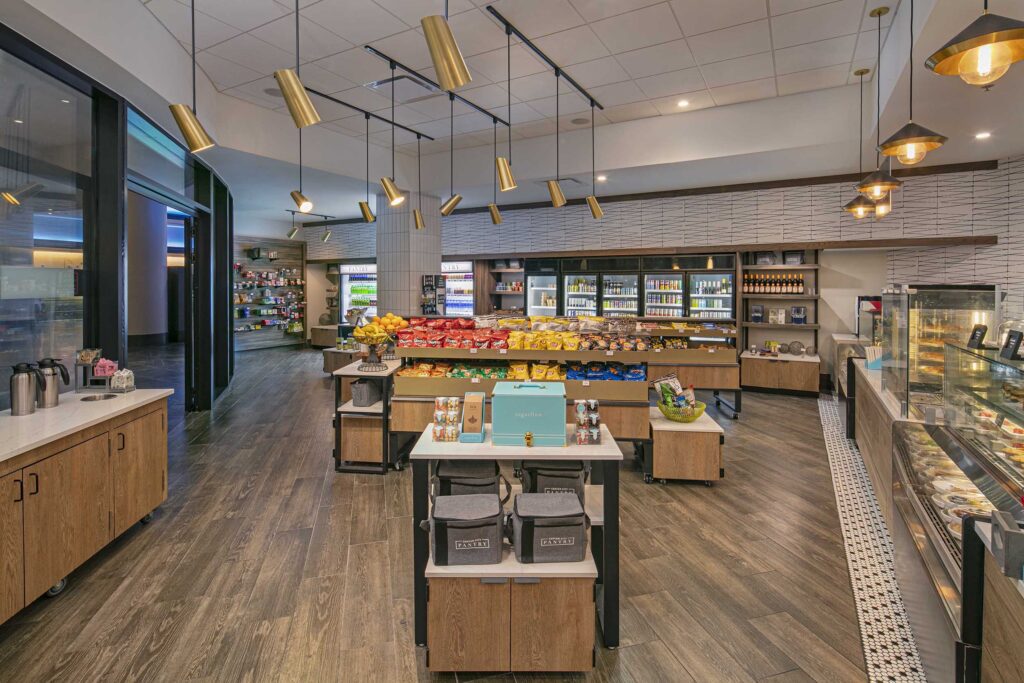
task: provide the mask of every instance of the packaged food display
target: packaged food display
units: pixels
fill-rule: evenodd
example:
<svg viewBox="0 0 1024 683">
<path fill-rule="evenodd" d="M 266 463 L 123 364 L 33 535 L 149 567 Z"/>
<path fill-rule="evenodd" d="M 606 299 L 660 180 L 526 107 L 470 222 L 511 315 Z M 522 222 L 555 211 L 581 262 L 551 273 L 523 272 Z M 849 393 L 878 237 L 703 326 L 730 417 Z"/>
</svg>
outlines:
<svg viewBox="0 0 1024 683">
<path fill-rule="evenodd" d="M 457 397 L 436 397 L 434 403 L 434 412 L 432 428 L 432 436 L 434 441 L 453 442 L 458 440 L 459 432 L 460 409 L 461 399 Z"/>
<path fill-rule="evenodd" d="M 600 428 L 601 422 L 599 403 L 596 399 L 576 399 L 574 403 L 575 443 L 579 445 L 593 445 L 601 443 L 601 432 Z"/>
</svg>

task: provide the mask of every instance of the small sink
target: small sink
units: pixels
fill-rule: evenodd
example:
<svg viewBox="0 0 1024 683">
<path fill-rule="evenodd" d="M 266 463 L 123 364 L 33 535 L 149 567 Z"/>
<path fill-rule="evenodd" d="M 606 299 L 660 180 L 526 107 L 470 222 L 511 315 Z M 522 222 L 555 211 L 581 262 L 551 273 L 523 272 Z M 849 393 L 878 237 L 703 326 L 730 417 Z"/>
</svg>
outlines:
<svg viewBox="0 0 1024 683">
<path fill-rule="evenodd" d="M 80 399 L 82 401 L 98 401 L 112 399 L 117 398 L 117 394 L 109 393 L 103 394 L 96 394 L 85 396 Z"/>
</svg>

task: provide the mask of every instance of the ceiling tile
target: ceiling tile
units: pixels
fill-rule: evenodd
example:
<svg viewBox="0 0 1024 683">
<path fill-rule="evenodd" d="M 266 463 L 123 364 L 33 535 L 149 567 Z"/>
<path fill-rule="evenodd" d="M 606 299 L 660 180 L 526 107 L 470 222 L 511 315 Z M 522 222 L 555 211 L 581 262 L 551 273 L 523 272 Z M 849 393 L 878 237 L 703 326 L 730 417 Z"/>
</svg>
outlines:
<svg viewBox="0 0 1024 683">
<path fill-rule="evenodd" d="M 565 69 L 566 73 L 579 83 L 585 88 L 592 88 L 598 86 L 630 80 L 630 76 L 619 64 L 614 57 L 609 56 L 599 59 L 574 65 Z"/>
<path fill-rule="evenodd" d="M 356 115 L 334 120 L 328 123 L 322 124 L 328 127 L 350 135 L 359 135 L 364 134 L 366 125 L 364 116 L 360 114 Z"/>
<path fill-rule="evenodd" d="M 614 53 L 638 49 L 681 38 L 682 34 L 672 12 L 667 4 L 660 4 L 595 22 L 591 25 L 605 46 Z"/>
<path fill-rule="evenodd" d="M 575 92 L 560 95 L 558 106 L 559 115 L 578 113 L 584 111 L 589 111 L 589 102 L 580 95 Z M 555 98 L 551 97 L 535 100 L 529 103 L 530 108 L 547 117 L 554 117 L 556 113 Z"/>
<path fill-rule="evenodd" d="M 191 25 L 189 8 L 176 0 L 151 0 L 146 6 L 171 34 L 187 47 L 191 44 Z M 196 29 L 197 49 L 201 50 L 240 34 L 240 30 L 215 18 L 197 13 Z"/>
<path fill-rule="evenodd" d="M 426 2 L 409 2 L 409 0 L 373 0 L 379 5 L 411 27 L 419 27 L 421 18 L 428 15 L 438 15 L 443 14 L 444 6 L 443 2 L 438 1 Z M 475 9 L 475 5 L 469 0 L 452 0 L 449 4 L 449 16 Z"/>
<path fill-rule="evenodd" d="M 593 60 L 609 54 L 608 50 L 589 26 L 581 26 L 541 38 L 535 41 L 536 45 L 556 63 L 562 66 L 568 66 L 574 64 Z"/>
<path fill-rule="evenodd" d="M 649 98 L 632 80 L 612 84 L 599 86 L 590 89 L 591 94 L 606 107 L 616 106 L 626 104 L 642 101 Z"/>
<path fill-rule="evenodd" d="M 632 77 L 637 78 L 688 68 L 695 65 L 695 61 L 685 40 L 677 40 L 616 55 L 616 59 L 619 63 Z"/>
<path fill-rule="evenodd" d="M 456 116 L 454 121 L 455 133 L 458 134 L 470 132 L 476 132 L 485 130 L 490 131 L 493 125 L 492 120 L 476 112 Z"/>
<path fill-rule="evenodd" d="M 537 121 L 516 127 L 515 134 L 524 138 L 537 137 L 547 135 L 553 135 L 556 130 L 554 119 L 548 119 L 541 121 Z M 554 155 L 554 151 L 552 148 L 550 162 L 552 172 L 554 169 L 555 162 Z"/>
<path fill-rule="evenodd" d="M 274 110 L 284 102 L 281 97 L 267 94 L 264 90 L 278 87 L 274 77 L 265 77 L 223 91 L 227 94 Z M 315 102 L 317 106 L 319 112 L 319 102 Z"/>
<path fill-rule="evenodd" d="M 348 0 L 322 0 L 302 11 L 302 15 L 357 45 L 366 44 L 408 29 L 407 25 L 385 10 L 372 2 L 362 0 L 355 2 Z"/>
<path fill-rule="evenodd" d="M 373 47 L 392 58 L 416 70 L 421 70 L 431 66 L 432 61 L 422 33 L 420 29 L 410 29 L 401 33 L 376 40 L 372 42 Z"/>
<path fill-rule="evenodd" d="M 354 46 L 347 41 L 304 17 L 300 21 L 300 52 L 303 63 L 341 52 Z M 257 28 L 249 33 L 254 36 L 272 45 L 293 55 L 295 48 L 295 38 L 294 15 L 281 18 Z"/>
<path fill-rule="evenodd" d="M 460 49 L 464 56 L 470 56 L 484 53 L 506 44 L 506 35 L 500 24 L 486 12 L 479 10 L 472 11 L 450 16 L 449 23 Z M 424 50 L 427 50 L 425 41 L 421 41 Z"/>
<path fill-rule="evenodd" d="M 637 84 L 649 98 L 657 98 L 701 90 L 707 87 L 699 68 L 690 68 L 643 78 L 636 80 Z"/>
<path fill-rule="evenodd" d="M 439 94 L 426 99 L 410 103 L 407 106 L 420 112 L 431 120 L 434 120 L 448 117 L 450 110 L 450 103 L 446 95 Z"/>
<path fill-rule="evenodd" d="M 834 2 L 834 0 L 769 0 L 769 7 L 772 15 L 777 15 L 805 9 Z"/>
<path fill-rule="evenodd" d="M 769 78 L 775 75 L 771 53 L 762 53 L 741 58 L 708 64 L 701 67 L 701 71 L 709 88 L 714 88 L 743 82 Z"/>
<path fill-rule="evenodd" d="M 302 66 L 300 73 L 301 80 L 305 86 L 328 94 L 332 94 L 344 90 L 349 89 L 359 84 L 354 83 L 314 64 L 307 64 Z"/>
<path fill-rule="evenodd" d="M 477 105 L 488 109 L 497 108 L 503 111 L 507 106 L 508 96 L 508 92 L 505 88 L 505 83 L 499 84 L 492 84 L 475 87 L 460 89 L 458 94 Z"/>
<path fill-rule="evenodd" d="M 493 82 L 505 82 L 509 68 L 506 48 L 501 48 L 465 59 L 472 75 L 482 74 Z M 521 45 L 511 45 L 511 72 L 512 78 L 516 78 L 545 71 L 549 69 L 530 51 Z"/>
<path fill-rule="evenodd" d="M 861 29 L 861 15 L 864 8 L 864 0 L 839 0 L 832 3 L 790 13 L 772 18 L 772 36 L 776 49 L 856 33 Z"/>
<path fill-rule="evenodd" d="M 685 113 L 715 106 L 714 101 L 707 90 L 697 91 L 698 92 L 687 93 L 683 96 L 673 96 L 650 101 L 662 115 L 671 115 Z M 684 99 L 688 102 L 687 107 L 679 107 L 678 102 Z"/>
<path fill-rule="evenodd" d="M 196 0 L 195 5 L 197 12 L 201 12 L 242 30 L 247 31 L 268 22 L 288 14 L 291 10 L 286 8 L 272 0 Z"/>
<path fill-rule="evenodd" d="M 196 59 L 198 64 L 216 86 L 221 90 L 260 78 L 263 74 L 256 71 L 204 51 L 197 54 Z"/>
<path fill-rule="evenodd" d="M 377 111 L 381 109 L 390 107 L 390 101 L 389 99 L 371 91 L 367 88 L 359 86 L 336 93 L 338 98 L 346 102 L 370 111 Z"/>
<path fill-rule="evenodd" d="M 717 105 L 725 105 L 748 101 L 771 98 L 776 96 L 776 85 L 774 77 L 760 80 L 745 82 L 711 89 L 711 94 Z"/>
<path fill-rule="evenodd" d="M 849 35 L 776 50 L 775 57 L 776 73 L 780 75 L 842 64 L 847 66 L 852 59 L 857 36 Z"/>
<path fill-rule="evenodd" d="M 524 123 L 541 120 L 544 116 L 528 105 L 520 103 L 512 105 L 511 121 L 514 125 Z"/>
<path fill-rule="evenodd" d="M 813 90 L 842 86 L 847 82 L 849 65 L 845 64 L 832 66 L 778 76 L 778 91 L 780 95 L 786 95 Z"/>
<path fill-rule="evenodd" d="M 873 63 L 877 57 L 877 40 L 878 30 L 869 30 L 860 33 L 857 39 L 857 43 L 854 54 L 854 60 L 869 60 Z M 883 47 L 887 38 L 888 29 L 883 27 L 882 34 Z"/>
<path fill-rule="evenodd" d="M 662 2 L 664 0 L 569 0 L 576 9 L 587 21 L 592 22 Z"/>
<path fill-rule="evenodd" d="M 513 80 L 511 86 L 512 96 L 522 101 L 529 101 L 547 97 L 553 97 L 555 90 L 555 76 L 550 70 Z M 571 86 L 564 81 L 559 81 L 559 92 L 567 93 L 572 90 Z"/>
<path fill-rule="evenodd" d="M 684 33 L 689 36 L 725 28 L 761 19 L 767 19 L 767 7 L 764 0 L 715 0 L 711 2 L 704 0 L 672 0 L 672 8 Z"/>
<path fill-rule="evenodd" d="M 768 20 L 761 20 L 688 38 L 687 42 L 697 62 L 703 64 L 735 58 L 772 50 L 772 41 Z"/>
<path fill-rule="evenodd" d="M 509 21 L 531 39 L 569 29 L 586 23 L 582 16 L 572 7 L 568 0 L 498 0 L 494 2 L 484 2 L 479 5 L 492 5 Z"/>
<path fill-rule="evenodd" d="M 236 63 L 258 71 L 263 75 L 270 75 L 274 70 L 294 67 L 294 54 L 277 48 L 249 34 L 242 34 L 231 39 L 215 45 L 204 52 Z"/>
<path fill-rule="evenodd" d="M 323 122 L 336 121 L 353 117 L 358 117 L 362 127 L 362 115 L 350 108 L 336 103 L 326 99 L 314 96 L 312 100 Z M 275 102 L 279 107 L 283 102 L 283 98 L 277 97 Z M 247 86 L 240 86 L 243 89 Z"/>
<path fill-rule="evenodd" d="M 602 113 L 610 122 L 620 122 L 652 117 L 657 116 L 660 112 L 649 102 L 638 102 L 634 103 L 606 108 Z"/>
<path fill-rule="evenodd" d="M 342 53 L 316 61 L 315 64 L 346 78 L 354 83 L 362 84 L 388 77 L 389 73 L 388 65 L 378 58 L 368 53 L 361 47 L 354 47 Z"/>
</svg>

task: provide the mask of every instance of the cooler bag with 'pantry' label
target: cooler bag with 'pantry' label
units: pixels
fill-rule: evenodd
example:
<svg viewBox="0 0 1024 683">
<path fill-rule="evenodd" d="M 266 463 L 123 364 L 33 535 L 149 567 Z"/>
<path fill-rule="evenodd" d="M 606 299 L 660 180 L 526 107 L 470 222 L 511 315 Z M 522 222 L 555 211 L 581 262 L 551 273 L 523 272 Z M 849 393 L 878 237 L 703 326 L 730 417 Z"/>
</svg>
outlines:
<svg viewBox="0 0 1024 683">
<path fill-rule="evenodd" d="M 472 494 L 471 495 L 439 496 L 434 500 L 428 527 L 430 531 L 432 557 L 436 566 L 499 564 L 502 559 L 504 532 L 504 511 L 497 494 Z"/>
<path fill-rule="evenodd" d="M 574 493 L 524 493 L 516 496 L 511 517 L 512 538 L 517 560 L 522 563 L 578 562 L 585 559 L 587 541 L 586 530 L 588 522 L 580 500 Z"/>
</svg>

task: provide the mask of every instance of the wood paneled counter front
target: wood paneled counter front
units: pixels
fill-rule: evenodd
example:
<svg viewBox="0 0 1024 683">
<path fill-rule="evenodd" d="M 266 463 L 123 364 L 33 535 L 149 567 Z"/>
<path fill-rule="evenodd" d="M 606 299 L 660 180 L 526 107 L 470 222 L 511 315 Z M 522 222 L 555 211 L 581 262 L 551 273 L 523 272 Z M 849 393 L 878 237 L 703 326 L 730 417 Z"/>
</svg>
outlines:
<svg viewBox="0 0 1024 683">
<path fill-rule="evenodd" d="M 62 588 L 64 578 L 117 536 L 148 515 L 167 498 L 167 398 L 173 390 L 138 390 L 106 400 L 83 401 L 83 394 L 62 394 L 60 406 L 13 418 L 8 411 L 0 413 L 0 611 L 2 623 L 48 590 Z"/>
</svg>

